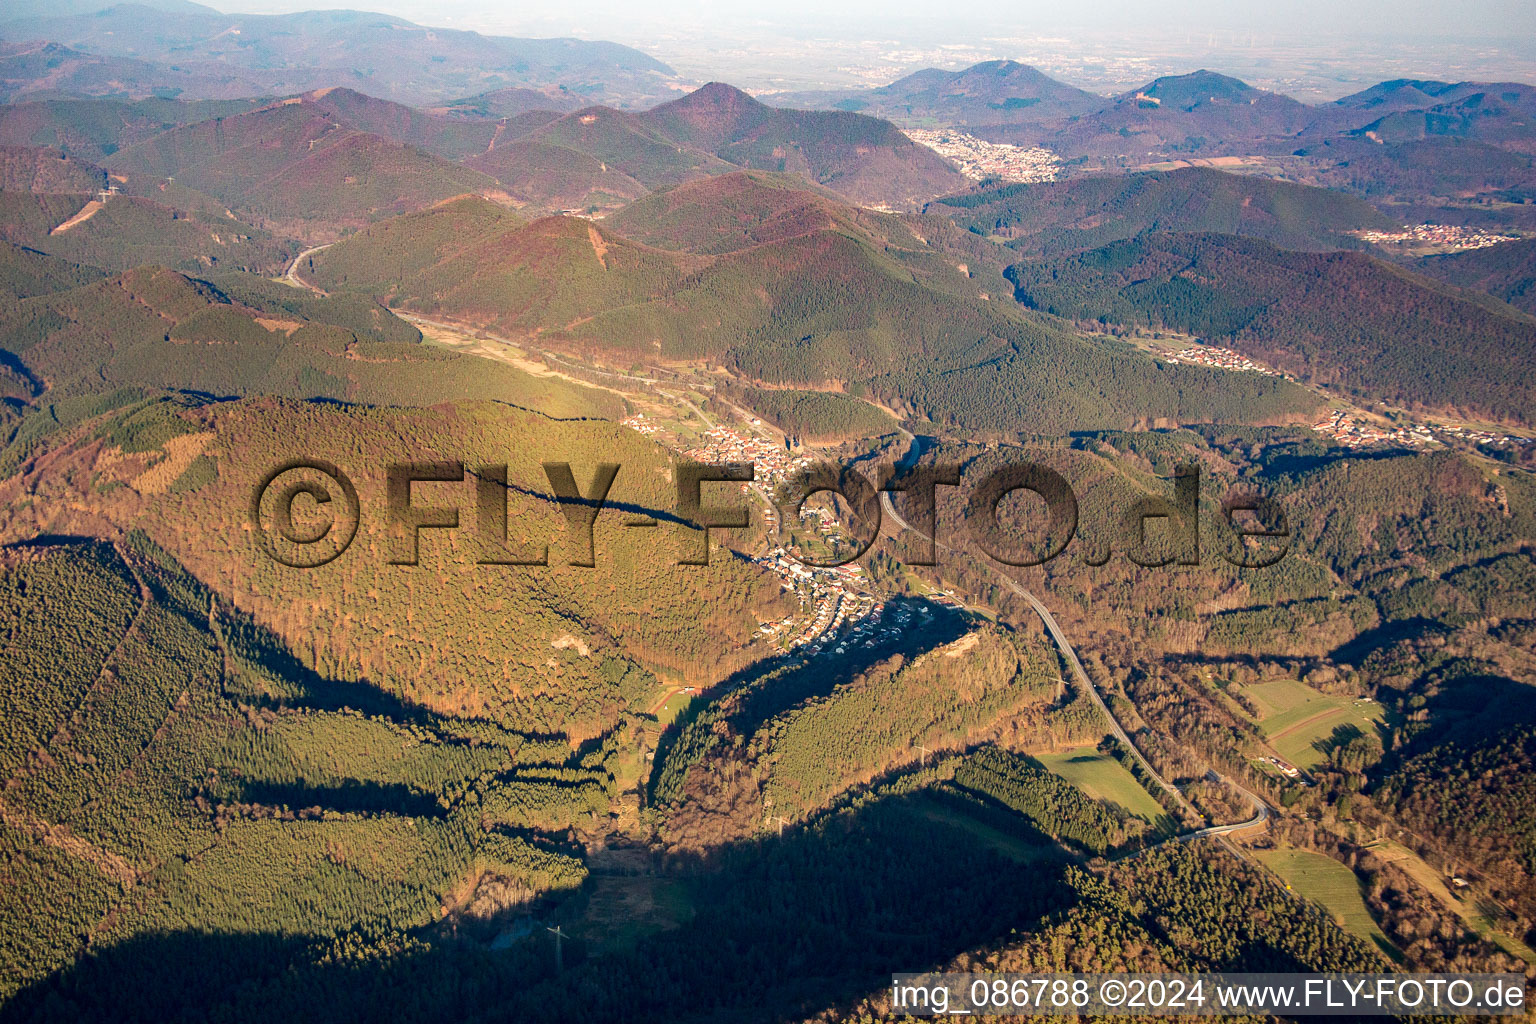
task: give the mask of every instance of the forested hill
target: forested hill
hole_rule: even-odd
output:
[[[512,900],[581,884],[585,867],[527,828],[559,819],[527,815],[540,800],[575,810],[606,803],[611,778],[599,756],[584,759],[564,743],[544,743],[492,724],[425,714],[364,686],[336,685],[304,668],[269,633],[223,603],[141,535],[123,544],[79,543],[0,550],[0,594],[8,611],[0,632],[7,654],[6,686],[0,694],[0,768],[9,780],[0,807],[0,855],[10,881],[0,893],[6,968],[0,977],[6,1019],[16,1019],[16,990],[71,962],[87,945],[104,949],[146,932],[337,934],[351,929],[386,935],[439,917],[443,893],[488,871],[506,879]],[[524,772],[545,773],[546,782],[521,784],[521,807],[504,799],[518,788],[488,781]],[[327,924],[314,932],[319,907]],[[547,780],[562,768],[569,781]]]
[[[1529,238],[1448,255],[1427,257],[1418,261],[1413,267],[1419,272],[1449,283],[1489,293],[1528,313],[1536,315],[1536,238]]]
[[[757,382],[818,386],[837,381],[919,416],[973,430],[1067,429],[1084,424],[1121,425],[1167,421],[1267,421],[1308,413],[1317,399],[1275,378],[1234,378],[1196,367],[1160,367],[1133,349],[1080,338],[1056,323],[1018,308],[970,269],[900,224],[843,211],[827,226],[805,221],[806,232],[717,255],[665,251],[623,239],[603,226],[574,218],[547,218],[528,225],[513,224],[471,198],[368,229],[312,257],[314,279],[328,290],[359,290],[429,316],[447,316],[628,364],[636,358],[717,359]],[[749,205],[735,213],[750,225],[783,208],[777,189],[733,193]],[[750,212],[759,200],[769,204],[765,217]]]
[[[869,90],[847,90],[783,94],[772,97],[774,104],[831,108],[899,119],[905,124],[928,118],[943,124],[959,125],[989,137],[990,131],[1027,126],[1039,127],[1070,116],[1091,113],[1104,105],[1106,99],[1058,81],[1033,67],[1010,60],[993,60],[956,71],[929,68],[907,75],[888,85]]]
[[[1536,726],[1527,724],[1469,742],[1442,744],[1408,760],[1385,781],[1378,798],[1403,821],[1432,840],[1449,856],[1466,858],[1509,880],[1512,891],[1525,893],[1521,903],[1528,912],[1536,903],[1532,887],[1536,874]]]
[[[1206,168],[1186,168],[1174,171],[1073,179],[1041,184],[1000,184],[936,201],[927,212],[946,214],[971,231],[1000,238],[1029,255],[1052,255],[1095,247],[1150,231],[1217,232],[1259,238],[1290,249],[1319,251],[1365,247],[1348,232],[1364,229],[1391,229],[1395,223],[1364,201],[1337,192],[1252,176],[1230,174]]]
[[[1355,395],[1386,399],[1409,408],[1448,409],[1522,423],[1536,422],[1536,374],[1529,357],[1536,340],[1536,320],[1496,300],[1450,287],[1360,253],[1311,254],[1284,251],[1259,240],[1220,235],[1152,234],[1069,257],[1015,265],[1008,272],[1021,303],[1059,315],[1122,324],[1162,325],[1220,340],[1280,368]]]
[[[1294,137],[1319,119],[1318,111],[1287,96],[1259,89],[1237,79],[1207,70],[1198,70],[1187,74],[1162,77],[1118,96],[1101,110],[1067,122],[1039,141],[1054,151],[1071,156],[1115,157],[1128,151],[1137,155],[1158,152],[1214,154],[1283,151]]]
[[[966,180],[948,162],[926,147],[916,145],[890,122],[846,111],[803,111],[770,107],[728,84],[713,82],[680,99],[655,108],[642,115],[645,122],[681,144],[703,150],[739,167],[798,173],[813,182],[828,185],[855,202],[909,207],[965,186]]]
[[[373,111],[309,96],[228,118],[217,118],[179,127],[120,151],[110,160],[114,171],[152,181],[174,179],[178,187],[196,190],[260,219],[262,225],[295,237],[329,240],[345,229],[360,227],[381,214],[402,212],[465,193],[499,193],[499,187],[489,176],[367,129],[383,127]],[[427,125],[396,124],[402,136],[427,141]],[[364,127],[350,126],[354,116]]]

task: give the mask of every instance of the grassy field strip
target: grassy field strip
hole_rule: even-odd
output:
[[[692,695],[677,691],[670,694],[653,713],[662,726],[670,725],[693,699]]]
[[[1293,849],[1255,850],[1254,855],[1268,868],[1283,879],[1292,890],[1328,910],[1340,923],[1342,927],[1393,959],[1398,959],[1401,955],[1372,917],[1365,903],[1358,877],[1346,866],[1322,854]]]
[[[1302,768],[1311,768],[1323,762],[1325,754],[1316,747],[1318,741],[1327,740],[1339,726],[1353,726],[1366,733],[1378,728],[1385,709],[1373,701],[1321,693],[1296,680],[1280,679],[1247,686],[1241,692],[1259,708],[1258,722],[1268,742],[1282,758]]]
[[[1387,839],[1369,847],[1378,854],[1392,861],[1448,908],[1457,914],[1469,929],[1506,952],[1523,960],[1529,964],[1536,963],[1536,951],[1500,930],[1498,912],[1488,913],[1456,897],[1446,884],[1442,875],[1409,848]]]
[[[1086,746],[1059,752],[1035,755],[1042,764],[1091,797],[1114,804],[1159,828],[1172,828],[1176,825],[1156,800],[1148,793],[1128,770],[1112,757],[1098,752],[1095,748]]]

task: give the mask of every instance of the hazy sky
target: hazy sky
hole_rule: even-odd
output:
[[[623,0],[536,0],[201,0],[225,11],[272,13],[344,6],[393,14],[429,26],[469,29],[492,34],[604,39],[636,46],[671,65],[688,81],[720,79],[760,92],[878,86],[921,67],[959,68],[986,59],[1015,58],[1083,88],[1108,95],[1164,75],[1208,67],[1310,102],[1333,99],[1390,77],[1536,81],[1536,0],[1019,0]]]
[[[1417,37],[1458,36],[1532,45],[1536,37],[1536,4],[1528,0],[1162,0],[1010,0],[945,0],[768,0],[761,2],[690,0],[560,0],[532,3],[509,3],[486,0],[355,0],[350,4],[296,0],[213,0],[212,6],[227,10],[280,12],[327,6],[352,6],[392,13],[428,24],[473,26],[508,32],[579,35],[585,37],[666,36],[688,29],[734,32],[757,23],[774,30],[841,36],[877,37],[884,32],[942,31],[958,36],[1062,31],[1249,32],[1288,36],[1409,34]]]

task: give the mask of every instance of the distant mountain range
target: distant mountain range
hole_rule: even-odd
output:
[[[1013,60],[991,60],[955,72],[926,68],[880,88],[779,94],[755,100],[722,86],[690,101],[701,115],[668,105],[688,88],[671,68],[647,54],[615,43],[499,37],[417,25],[396,17],[351,10],[231,16],[184,0],[94,8],[102,0],[72,0],[56,7],[28,0],[0,15],[0,100],[14,104],[105,98],[131,106],[158,99],[237,102],[341,88],[419,108],[413,116],[505,125],[500,131],[431,129],[432,139],[411,131],[365,129],[461,162],[470,159],[517,201],[557,208],[611,207],[687,177],[737,166],[798,172],[859,202],[899,206],[965,187],[942,162],[898,140],[899,127],[954,128],[994,142],[1044,146],[1065,160],[1066,171],[1148,169],[1170,162],[1246,157],[1303,160],[1302,181],[1408,202],[1489,194],[1518,201],[1536,195],[1536,89],[1526,85],[1405,79],[1384,82],[1332,103],[1308,105],[1207,69],[1163,77],[1116,96],[1094,95]],[[213,116],[211,110],[124,109],[119,129],[104,112],[30,106],[25,130],[16,111],[4,110],[0,142],[57,147],[91,160],[171,126]],[[630,122],[603,111],[646,115]],[[1446,178],[1424,168],[1447,164]],[[729,129],[717,139],[712,118]]]
[[[669,97],[676,75],[668,65],[620,44],[569,39],[523,39],[420,26],[393,16],[355,11],[315,11],[281,15],[224,14],[192,3],[166,10],[138,3],[76,13],[51,11],[0,19],[0,36],[9,41],[0,54],[0,99],[27,95],[102,95],[133,99],[164,94],[196,99],[285,94],[342,85],[409,103],[438,103],[457,97],[511,87],[565,90],[594,101],[643,106]]]
[[[1114,97],[1096,96],[1053,79],[1034,68],[1011,61],[988,61],[960,71],[923,70],[877,89],[794,93],[768,97],[771,101],[876,114],[910,127],[954,127],[993,141],[1042,145],[1070,159],[1120,157],[1135,163],[1169,158],[1261,153],[1285,154],[1345,132],[1386,144],[1446,136],[1500,143],[1536,141],[1536,89],[1525,85],[1400,80],[1384,82],[1333,103],[1311,106],[1209,70],[1160,78]]]
[[[51,174],[60,180],[38,191],[85,192],[100,186],[108,169],[122,190],[189,209],[235,214],[267,230],[322,242],[377,219],[469,193],[537,211],[611,209],[663,187],[744,168],[793,173],[862,205],[909,209],[966,187],[970,182],[933,151],[915,144],[887,121],[845,112],[802,112],[770,107],[727,85],[712,84],[676,101],[638,113],[590,106],[565,114],[543,109],[497,119],[472,117],[453,105],[424,111],[343,88],[318,90],[274,102],[57,100],[0,105],[0,142],[18,184]],[[67,162],[73,183],[63,182]]]
[[[1481,352],[1500,365],[1530,341],[1530,322],[1510,306],[1460,290],[1463,285],[1528,306],[1530,253],[1517,246],[1421,264],[1422,277],[1335,251],[1371,248],[1360,233],[1401,229],[1403,220],[1353,194],[1202,166],[1027,184],[975,183],[878,114],[984,121],[995,135],[1035,135],[1083,160],[1224,147],[1279,145],[1329,153],[1312,173],[1357,193],[1463,195],[1496,186],[1515,196],[1533,177],[1517,137],[1534,91],[1525,87],[1395,81],[1318,108],[1206,71],[1160,79],[1116,98],[1098,99],[1013,62],[991,62],[963,72],[921,72],[838,109],[800,110],[769,105],[721,82],[637,111],[593,103],[547,76],[532,85],[484,81],[420,107],[334,85],[276,99],[40,98],[0,105],[0,240],[13,247],[10,291],[22,295],[55,264],[121,275],[147,263],[195,274],[282,274],[305,247],[340,242],[300,262],[317,285],[595,353],[717,360],[762,385],[860,387],[897,411],[958,426],[1011,421],[1005,410],[1056,403],[1064,424],[1282,420],[1304,413],[1312,398],[1267,379],[1227,394],[1181,369],[1172,379],[1135,354],[1098,348],[1008,300],[1071,318],[1160,324],[1221,337],[1313,379],[1369,394],[1531,420],[1523,378],[1511,369],[1491,391],[1458,369],[1424,378],[1421,365],[1451,366],[1456,352]],[[231,28],[199,52],[230,75],[319,66],[349,26],[379,55],[390,32],[409,42],[426,30],[395,20],[338,12]],[[139,61],[228,17],[196,10],[165,12],[112,8],[93,19],[61,15],[48,25],[124,25],[111,60]],[[11,68],[38,75],[97,58],[49,42],[15,54]],[[522,44],[459,33],[432,43],[504,55]],[[1335,311],[1349,338],[1302,321],[1307,301]],[[1414,120],[1442,134],[1385,138],[1376,127]],[[1241,322],[1210,310],[1252,292]],[[1386,307],[1350,306],[1357,290],[1390,298]],[[540,43],[528,49],[525,71],[559,50]],[[1390,334],[1424,360],[1391,360]],[[613,60],[662,83],[665,67]],[[1071,386],[1072,378],[1100,381],[1094,398]],[[31,97],[48,90],[10,83]]]

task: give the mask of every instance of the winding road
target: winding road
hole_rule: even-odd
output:
[[[1179,790],[1157,772],[1116,719],[1081,664],[1072,645],[1050,611],[1035,595],[990,562],[982,561],[1005,586],[1029,603],[1041,620],[1083,691],[1102,712],[1114,737],[1125,746],[1146,773],[1181,809],[1198,818],[1198,813]],[[1254,810],[1254,816],[1245,822],[1209,827],[1172,837],[1168,841],[1184,841],[1215,836],[1231,849],[1225,838],[1228,834],[1264,825],[1270,816],[1270,810],[1262,798],[1211,770],[1206,776],[1213,781],[1223,782],[1241,794]],[[904,529],[919,533],[897,512],[888,491],[881,491],[883,511]],[[912,433],[898,425],[898,429],[912,444],[916,439]],[[935,547],[950,551],[955,550],[935,539]]]
[[[982,562],[998,579],[1013,592],[1028,602],[1041,619],[1062,656],[1070,667],[1080,687],[1101,711],[1116,739],[1126,747],[1148,775],[1183,809],[1194,815],[1198,814],[1179,790],[1161,776],[1144,756],[1115,718],[1083,667],[1074,649],[1050,611],[1039,599],[1010,576],[988,562]],[[888,491],[881,491],[883,511],[904,529],[919,533],[896,510]],[[955,549],[934,538],[936,548],[951,551]],[[910,442],[915,441],[915,436],[903,428],[897,427]]]
[[[1238,792],[1248,801],[1254,812],[1254,816],[1246,821],[1224,825],[1210,827],[1175,837],[1172,841],[1185,841],[1209,836],[1222,837],[1237,832],[1259,827],[1265,824],[1271,816],[1270,808],[1260,797],[1241,786],[1232,779],[1224,777],[1213,770],[1208,770],[1206,777],[1208,781],[1229,786]]]
[[[297,273],[300,263],[313,255],[330,247],[333,242],[306,249],[297,255],[291,263],[283,276],[283,280],[292,285],[321,295],[327,295],[328,293],[316,286],[300,278]]]

